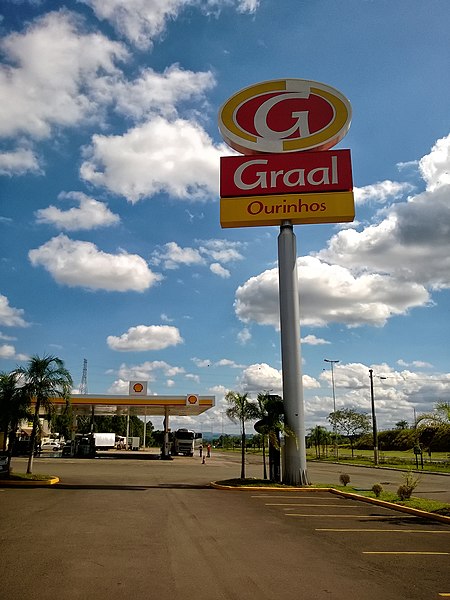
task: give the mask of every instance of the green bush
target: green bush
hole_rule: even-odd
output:
[[[383,490],[383,488],[381,484],[377,483],[372,486],[372,491],[375,495],[378,499],[379,498]]]
[[[397,494],[401,500],[405,500],[411,498],[412,493],[418,484],[420,480],[419,476],[414,475],[412,471],[409,471],[403,474],[404,480],[404,484],[400,485],[397,491]]]
[[[339,479],[340,483],[345,486],[350,482],[350,477],[348,474],[344,473],[341,473]]]

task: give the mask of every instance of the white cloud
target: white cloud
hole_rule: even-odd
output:
[[[203,240],[199,242],[199,250],[202,254],[211,258],[215,261],[222,263],[227,263],[244,259],[244,256],[237,250],[243,246],[242,242],[234,242],[226,240],[216,239],[212,239],[210,240]]]
[[[60,193],[59,198],[64,199],[73,200],[79,203],[79,208],[74,207],[64,211],[52,205],[46,208],[36,211],[37,222],[49,224],[53,225],[60,229],[68,231],[83,230],[89,230],[118,224],[120,221],[120,217],[109,210],[107,204],[100,202],[80,192]]]
[[[250,330],[246,327],[244,327],[237,335],[238,342],[242,345],[244,345],[251,340],[252,336]]]
[[[138,365],[129,366],[125,364],[121,364],[118,373],[119,378],[126,381],[135,380],[139,380],[151,382],[155,381],[159,372],[161,372],[166,377],[171,378],[185,373],[185,368],[173,366],[164,361],[146,361]]]
[[[419,170],[427,185],[427,190],[434,191],[443,186],[448,186],[450,183],[450,134],[445,137],[438,140],[431,150],[429,154],[423,157],[419,162]]]
[[[328,248],[315,255],[323,260],[336,263],[354,271],[379,272],[388,274],[397,280],[399,285],[413,284],[437,289],[450,287],[450,205],[449,200],[450,186],[441,185],[432,192],[424,192],[403,203],[396,204],[389,209],[385,219],[378,224],[371,225],[360,232],[349,230],[342,231],[332,237],[328,244]]]
[[[0,175],[21,175],[30,172],[41,173],[38,160],[35,154],[32,150],[24,148],[18,148],[17,150],[10,152],[0,152]]]
[[[96,91],[105,95],[113,93],[113,99],[117,111],[136,120],[142,120],[156,114],[169,118],[177,115],[177,104],[193,99],[197,102],[203,98],[205,92],[214,87],[216,82],[213,75],[210,71],[204,72],[195,72],[182,69],[177,63],[167,68],[160,74],[149,68],[142,71],[139,77],[129,82],[123,79],[112,81],[102,79]]]
[[[374,375],[374,394],[378,423],[380,428],[393,428],[396,422],[405,419],[412,425],[414,420],[414,415],[432,411],[437,398],[449,393],[450,389],[450,373],[427,375],[423,373],[414,373],[407,370],[395,371],[386,364],[371,365]],[[369,367],[360,363],[340,364],[334,367],[336,408],[353,408],[370,415],[370,388]],[[328,395],[324,397],[308,397],[305,403],[305,412],[308,422],[313,426],[319,422],[329,427],[327,416],[333,409],[331,371],[328,369],[322,372],[320,379],[324,381],[323,389],[328,387]]]
[[[353,275],[349,269],[336,265],[331,265],[312,257],[302,257],[297,260],[299,282],[300,314],[302,325],[321,326],[331,322],[340,322],[352,326],[367,324],[381,326],[392,316],[405,313],[408,309],[426,304],[429,300],[429,295],[423,286],[406,282],[399,287],[397,280],[385,275],[371,274]],[[274,268],[250,279],[238,288],[236,292],[235,309],[237,316],[244,322],[254,321],[260,324],[279,326],[278,283],[278,269]]]
[[[8,298],[0,293],[0,325],[14,327],[26,327],[28,324],[23,317],[24,311],[23,309],[18,309],[10,306]],[[3,337],[2,339],[7,339]]]
[[[80,0],[93,9],[96,15],[100,19],[109,21],[115,29],[137,47],[141,49],[147,49],[151,47],[154,40],[164,32],[167,21],[176,18],[181,10],[189,6],[199,7],[207,13],[211,10],[217,10],[228,5],[235,4],[239,12],[254,13],[258,7],[260,0]]]
[[[211,362],[210,359],[200,359],[195,357],[191,359],[197,367],[202,368],[208,367],[211,366]]]
[[[313,345],[322,345],[328,344],[332,343],[328,341],[321,338],[318,338],[314,335],[308,335],[306,336],[301,338],[301,342],[304,344]]]
[[[61,234],[38,248],[29,252],[29,258],[33,266],[43,266],[58,283],[72,287],[79,286],[94,290],[121,291],[143,291],[149,288],[162,279],[161,275],[152,272],[142,257],[122,251],[117,254],[109,254],[101,251],[92,243],[72,240],[63,234]]]
[[[140,351],[159,350],[180,344],[183,340],[180,335],[179,331],[176,327],[163,325],[155,325],[151,326],[139,325],[128,329],[128,331],[119,337],[115,336],[107,336],[107,343],[110,348],[117,351]]]
[[[270,393],[282,395],[282,371],[276,369],[265,363],[257,363],[249,366],[244,369],[238,380],[239,387],[245,392],[251,393],[254,395],[260,392],[270,391]],[[303,389],[310,389],[320,387],[320,383],[312,377],[307,375],[303,375]]]
[[[166,269],[172,270],[178,268],[182,265],[186,266],[199,265],[204,265],[205,261],[198,250],[188,247],[182,248],[175,242],[170,242],[165,244],[162,248],[154,250],[152,254],[152,264],[157,265],[161,265]]]
[[[276,394],[281,394],[282,390],[282,383],[281,370],[278,370],[265,363],[256,363],[258,364],[253,364],[244,369],[238,381],[240,388],[245,392],[249,392],[257,393],[267,391]]]
[[[228,359],[220,359],[220,360],[216,362],[214,366],[222,367],[239,368],[244,368],[244,365],[236,363],[235,361]]]
[[[210,268],[211,272],[220,277],[225,279],[230,277],[230,271],[221,266],[219,263],[211,263]]]
[[[407,362],[402,359],[400,359],[396,362],[399,366],[408,367],[412,367],[421,369],[422,368],[431,368],[434,366],[433,365],[425,361],[423,361],[415,360],[411,362]]]
[[[355,187],[354,190],[355,203],[361,205],[370,202],[384,203],[390,199],[397,199],[405,194],[410,192],[414,189],[411,184],[403,182],[395,182],[388,180],[387,180],[359,188]]]
[[[0,345],[0,359],[11,360],[13,359],[21,361],[28,360],[29,357],[25,354],[17,353],[15,347],[12,345],[6,344],[2,344],[4,345]]]
[[[54,126],[73,126],[90,118],[99,119],[99,106],[92,97],[92,91],[99,76],[116,74],[115,61],[125,59],[128,53],[121,44],[111,41],[101,34],[83,32],[83,21],[73,13],[63,10],[51,12],[31,23],[23,33],[13,33],[2,39],[1,50],[11,64],[3,64],[0,69],[0,95],[9,101],[2,104],[0,119],[0,136],[11,136],[23,133],[38,138],[49,137]],[[28,154],[28,160],[33,164],[32,156]]]
[[[227,153],[225,144],[216,145],[200,125],[183,119],[169,121],[161,117],[155,118],[130,130],[123,135],[110,136],[93,135],[91,147],[85,149],[85,162],[81,165],[80,174],[83,179],[95,185],[106,187],[109,191],[123,196],[133,203],[159,193],[164,192],[177,199],[188,200],[202,200],[218,194],[218,173],[219,157]]]

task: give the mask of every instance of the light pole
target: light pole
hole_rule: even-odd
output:
[[[324,359],[324,362],[330,363],[331,370],[332,384],[333,406],[333,413],[335,418],[336,409],[335,385],[334,376],[334,364],[339,363],[339,360]],[[338,459],[337,433],[336,430],[336,421],[334,417],[333,423],[334,443],[335,454],[335,458]]]
[[[371,400],[372,419],[373,439],[374,464],[377,466],[379,464],[378,447],[378,437],[376,417],[374,396],[373,375],[373,369],[369,369]],[[386,377],[379,376],[380,379],[386,379]]]

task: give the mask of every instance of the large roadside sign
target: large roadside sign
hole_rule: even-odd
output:
[[[252,85],[238,92],[225,102],[219,112],[219,129],[224,139],[230,147],[244,155],[222,157],[220,171],[220,220],[222,228],[237,227],[279,225],[288,219],[292,224],[349,222],[354,219],[354,202],[350,150],[329,150],[344,137],[350,127],[352,110],[349,101],[336,89],[318,82],[296,79],[281,79]]]
[[[324,150],[333,147],[345,136],[350,126],[352,113],[349,101],[335,88],[318,82],[299,79],[280,79],[260,83],[250,86],[236,93],[224,103],[219,112],[219,130],[227,144],[242,154],[298,152],[312,150]]]

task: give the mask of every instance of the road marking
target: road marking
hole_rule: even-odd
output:
[[[431,552],[423,551],[363,551],[362,554],[371,554],[394,555],[446,555],[450,554],[449,552],[435,552],[429,551]]]
[[[283,495],[265,494],[258,495],[252,495],[251,498],[279,498],[288,499],[309,500],[312,498],[318,499],[326,501],[328,498],[331,502],[336,500],[333,498],[329,498],[329,495],[326,497],[321,497],[316,494],[309,494],[311,495],[302,494],[298,496],[288,496],[284,494]]]
[[[361,507],[359,506],[345,506],[339,503],[340,504],[307,504],[301,503],[303,504],[293,503],[265,503],[265,506],[284,506],[289,507],[287,506],[318,507],[338,507],[345,508],[358,509]]]
[[[450,593],[439,593],[439,596],[444,597],[450,597]]]
[[[330,517],[343,518],[349,518],[372,519],[398,519],[401,517],[397,516],[371,515],[353,515],[331,514],[307,514],[289,513],[284,516],[299,517],[319,517],[326,518]],[[402,515],[401,518],[417,518],[417,517],[410,515]]]
[[[387,532],[414,533],[439,534],[450,534],[450,530],[432,530],[410,529],[374,529],[352,528],[316,528],[315,531],[338,532],[382,532],[380,533]]]

